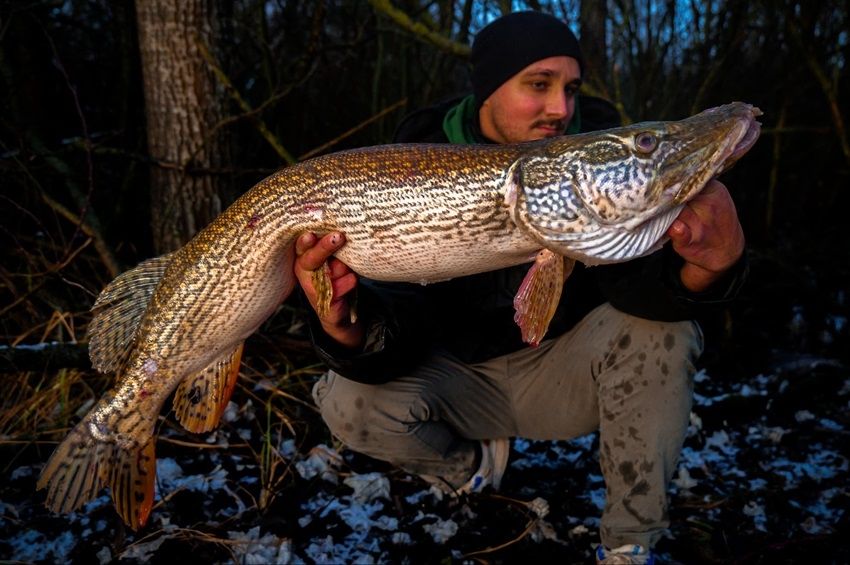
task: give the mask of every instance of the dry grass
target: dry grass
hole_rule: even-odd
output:
[[[263,331],[249,341],[232,401],[243,408],[249,400],[257,409],[255,437],[263,438],[262,442],[231,443],[229,448],[248,449],[257,463],[261,490],[255,506],[261,510],[270,506],[292,475],[291,463],[276,450],[281,437],[301,437],[318,416],[309,395],[312,382],[324,369],[316,363],[308,343],[285,335],[298,321],[298,311],[284,306]],[[63,439],[68,431],[113,384],[114,376],[100,374],[92,369],[61,368],[44,371],[17,371],[3,374],[4,393],[0,399],[0,447],[6,453],[4,470],[8,471],[28,457],[45,460],[56,444]],[[29,293],[21,293],[3,321],[7,330],[14,329],[15,335],[6,339],[11,347],[54,342],[67,343],[84,343],[85,329],[90,317],[84,309],[81,313],[45,308],[53,301],[44,285]],[[203,437],[183,431],[172,415],[171,404],[168,400],[160,417],[160,424],[181,432],[159,440],[181,449],[218,448],[203,441]],[[14,289],[7,285],[4,289],[11,293]],[[38,310],[45,313],[33,316]]]
[[[0,273],[0,343],[12,348],[48,343],[85,343],[87,326],[91,318],[89,309],[98,293],[112,277],[110,267],[76,218],[61,214],[39,196],[44,188],[26,163],[20,162],[19,170],[35,189],[1,197],[4,202],[0,237],[3,241]],[[262,445],[248,445],[261,468],[264,491],[272,492],[289,474],[288,466],[274,449],[271,438],[286,435],[296,437],[310,426],[301,418],[315,416],[310,394],[311,380],[321,371],[306,342],[288,336],[298,320],[297,310],[285,306],[259,335],[252,338],[246,348],[238,385],[233,398],[242,407],[249,398],[255,407],[263,407],[264,417],[256,420],[258,436],[266,438]],[[57,368],[39,371],[10,369],[7,362],[3,380],[3,394],[0,400],[0,445],[9,456],[5,457],[7,469],[27,448],[37,447],[37,457],[46,458],[52,448],[113,384],[115,376],[100,374],[89,368]],[[169,437],[167,441],[191,446],[200,444],[199,437],[187,433],[184,438]],[[163,409],[162,424],[180,428],[170,415],[171,406],[169,401]],[[266,494],[269,503],[274,495]]]

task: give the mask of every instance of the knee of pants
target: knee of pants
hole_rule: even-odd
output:
[[[608,339],[598,363],[598,372],[622,373],[624,368],[631,368],[632,377],[639,378],[647,372],[654,372],[662,375],[686,373],[693,373],[694,364],[703,351],[703,334],[698,324],[692,321],[672,322],[664,322],[649,320],[628,315],[611,308],[610,312],[615,314],[616,322],[608,333]]]
[[[698,323],[690,321],[659,324],[654,333],[654,338],[646,351],[649,363],[647,367],[659,381],[662,386],[669,386],[675,389],[678,385],[689,398],[693,387],[693,376],[696,371],[696,363],[703,351],[704,344],[702,331]]]
[[[695,363],[703,349],[703,335],[697,323],[689,321],[679,322],[660,322],[642,319],[623,314],[616,332],[609,335],[608,347],[598,365],[597,381],[603,415],[611,420],[615,412],[629,413],[643,403],[655,404],[657,410],[669,409],[672,414],[687,413],[690,409],[692,389],[692,378],[695,371]]]
[[[371,410],[371,405],[366,403],[370,396],[365,390],[361,391],[353,390],[361,386],[365,389],[368,385],[353,383],[332,372],[328,372],[317,381],[313,388],[313,398],[320,411],[322,417],[332,434],[348,446],[354,446],[367,439],[369,435],[367,410]]]
[[[329,372],[320,378],[313,388],[313,398],[320,410],[323,419],[334,436],[351,448],[366,452],[377,443],[386,443],[387,438],[396,439],[408,433],[417,425],[428,417],[428,411],[423,404],[422,396],[414,391],[399,390],[394,392],[386,385],[368,385],[349,380],[333,372]]]

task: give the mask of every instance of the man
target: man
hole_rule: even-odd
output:
[[[312,308],[316,303],[310,272],[330,258],[334,297],[328,316],[310,320],[314,346],[331,371],[316,384],[313,395],[330,430],[352,449],[395,464],[453,492],[475,492],[489,484],[497,489],[508,460],[509,438],[569,439],[600,429],[600,461],[607,488],[607,503],[602,518],[598,562],[650,563],[650,549],[668,523],[666,493],[685,436],[691,404],[693,364],[703,349],[701,332],[692,319],[699,307],[731,298],[743,278],[744,237],[731,199],[723,184],[713,181],[681,214],[668,232],[672,242],[656,254],[624,264],[573,270],[545,341],[536,349],[525,346],[514,323],[512,299],[527,270],[526,265],[425,286],[363,281],[331,255],[345,244],[344,234],[303,235],[296,244],[296,275]],[[514,143],[617,125],[614,109],[602,100],[578,96],[583,63],[577,40],[563,22],[540,13],[525,12],[506,15],[482,29],[472,48],[472,95],[453,105],[417,112],[402,123],[396,140],[465,143]],[[358,317],[353,323],[350,315],[356,287]]]

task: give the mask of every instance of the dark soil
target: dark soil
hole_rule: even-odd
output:
[[[4,443],[0,501],[0,558],[29,562],[109,562],[120,558],[156,563],[203,562],[540,562],[591,563],[605,493],[593,436],[570,442],[531,442],[517,438],[502,491],[440,501],[423,482],[387,465],[346,450],[321,473],[322,450],[315,447],[332,441],[306,395],[315,374],[300,377],[294,394],[306,403],[290,403],[288,416],[293,427],[267,424],[268,390],[261,385],[238,390],[221,430],[201,437],[185,433],[166,419],[158,446],[158,502],[147,525],[136,534],[122,526],[105,494],[74,515],[53,515],[43,508],[44,493],[35,491],[36,478],[54,445]],[[847,297],[842,287],[795,286],[792,299],[752,291],[772,273],[761,267],[736,307],[704,322],[709,344],[697,377],[692,423],[675,480],[671,487],[671,528],[656,548],[663,562],[702,563],[850,563],[850,466],[848,450],[850,391]],[[528,503],[540,497],[548,503],[549,513],[539,517]],[[272,469],[263,446],[273,447],[280,456]],[[358,480],[374,487],[372,493],[351,486]],[[177,442],[204,444],[194,448]]]

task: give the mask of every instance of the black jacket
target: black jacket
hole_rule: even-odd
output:
[[[315,315],[311,313],[310,327],[315,348],[321,359],[333,370],[353,380],[369,383],[385,382],[403,374],[435,348],[445,350],[464,362],[475,363],[526,347],[514,319],[513,298],[530,265],[518,266],[428,285],[377,282],[361,278],[357,293],[357,311],[369,329],[364,350],[354,352],[341,348],[324,334]],[[697,295],[682,287],[678,274],[683,262],[668,246],[652,255],[624,263],[589,268],[577,263],[563,290],[562,297],[546,337],[551,338],[565,333],[592,309],[606,301],[623,312],[650,319],[676,321],[694,318],[702,308],[729,301],[737,292],[744,278],[746,267],[743,260],[709,292]],[[412,113],[400,124],[395,137],[396,142],[448,142],[441,125],[444,115],[457,99]],[[580,96],[582,132],[619,126],[619,117],[613,106],[602,99]]]

